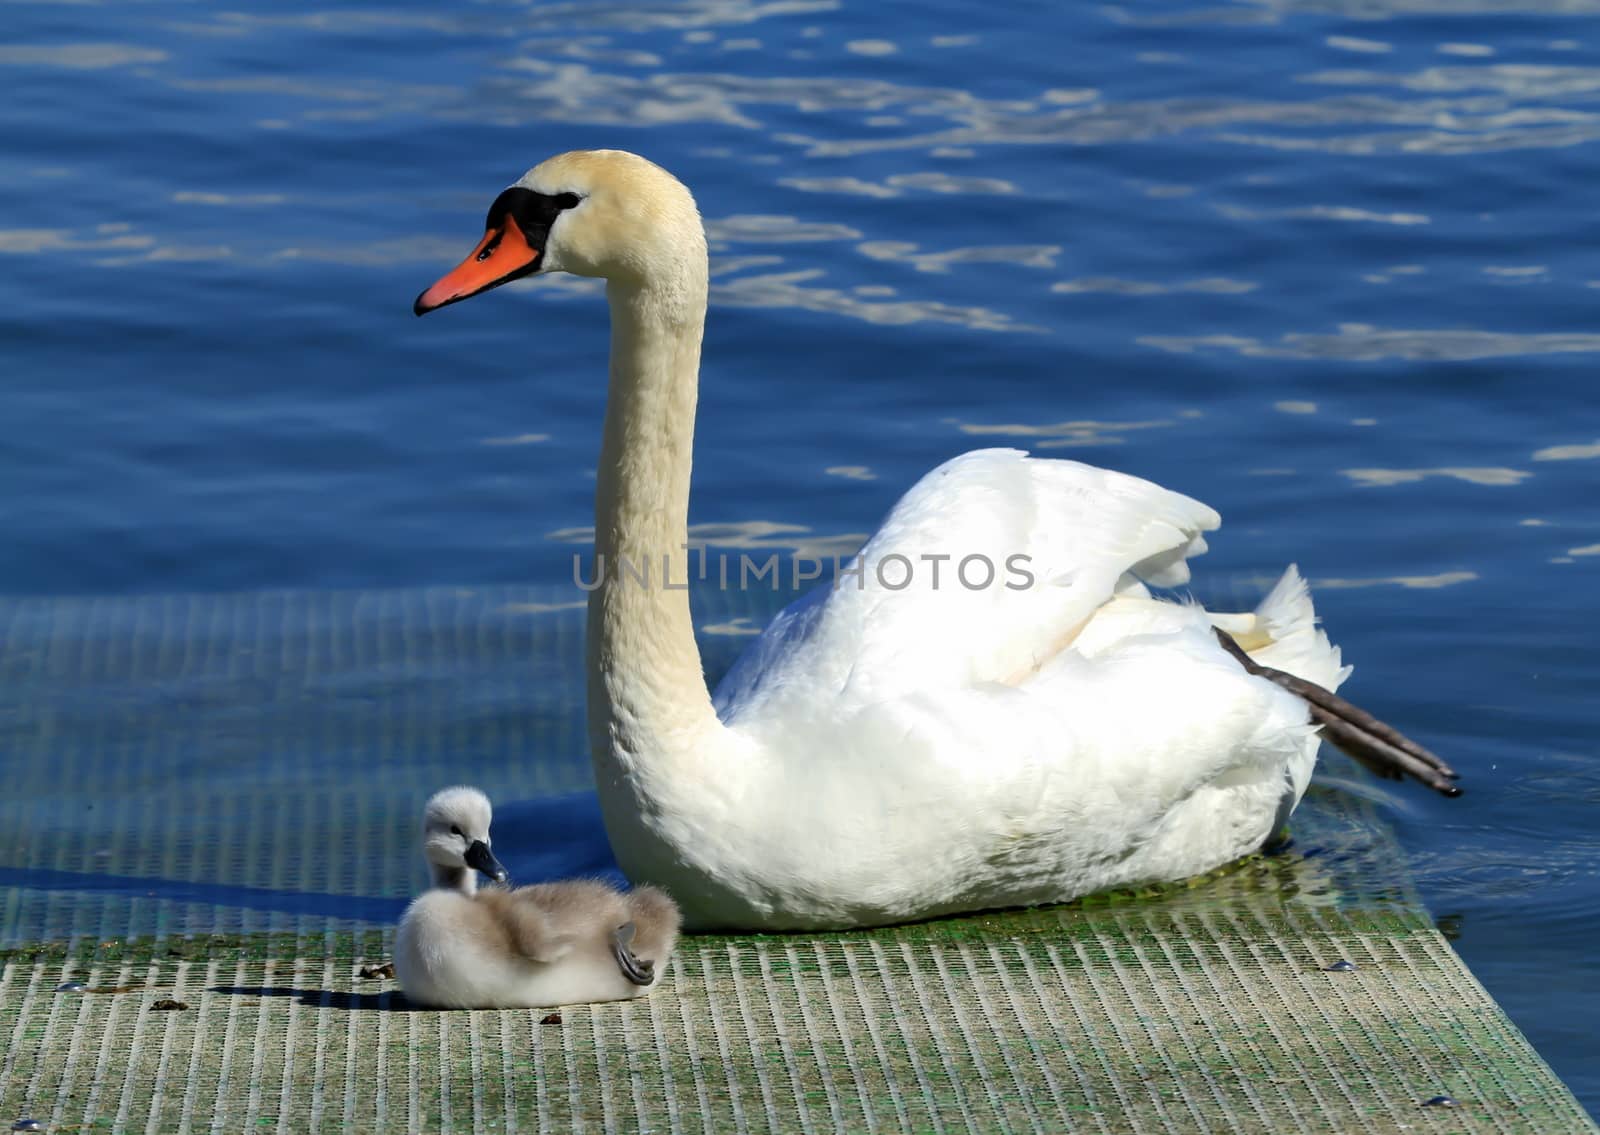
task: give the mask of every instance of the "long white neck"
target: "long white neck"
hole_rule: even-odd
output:
[[[688,603],[687,520],[694,420],[707,285],[704,245],[702,241],[675,265],[671,277],[643,283],[609,282],[612,333],[608,400],[597,476],[594,578],[600,579],[588,605],[588,723],[600,797],[613,844],[626,870],[629,851],[621,828],[661,806],[661,795],[672,783],[682,783],[705,756],[705,741],[720,729],[703,676]]]

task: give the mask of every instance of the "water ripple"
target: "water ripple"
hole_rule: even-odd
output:
[[[74,43],[53,45],[0,45],[0,66],[45,67],[72,70],[94,70],[164,62],[170,58],[166,51],[116,43]]]
[[[1140,336],[1139,344],[1182,355],[1215,349],[1255,358],[1308,359],[1340,359],[1350,361],[1374,361],[1398,359],[1461,361],[1527,355],[1600,352],[1600,333],[1521,333],[1474,330],[1422,330],[1382,329],[1363,324],[1345,324],[1335,334],[1287,333],[1271,343],[1253,337],[1222,334],[1191,336]]]
[[[1594,443],[1552,446],[1537,450],[1532,456],[1534,461],[1550,461],[1583,460],[1600,458],[1600,439]]]
[[[947,273],[951,266],[979,263],[1007,263],[1030,268],[1053,268],[1061,247],[1053,245],[977,246],[951,249],[940,252],[921,252],[917,243],[894,241],[872,241],[859,244],[856,249],[868,259],[906,263],[923,273]]]
[[[864,196],[883,199],[903,196],[908,191],[922,191],[945,194],[1000,195],[1014,194],[1018,191],[1015,183],[1001,178],[954,175],[938,171],[892,175],[881,182],[869,181],[854,177],[812,177],[780,179],[780,184],[807,192]]]
[[[1412,469],[1358,468],[1340,470],[1342,475],[1365,487],[1382,487],[1414,483],[1430,478],[1448,478],[1476,485],[1501,487],[1516,485],[1533,475],[1525,471],[1499,467],[1442,467],[1438,468]]]

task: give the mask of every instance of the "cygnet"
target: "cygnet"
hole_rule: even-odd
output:
[[[423,814],[423,849],[435,886],[412,902],[400,920],[395,947],[395,972],[409,1001],[441,1008],[539,1007],[625,999],[643,995],[655,986],[682,925],[678,907],[665,892],[646,885],[624,893],[600,880],[579,879],[508,889],[508,874],[490,850],[491,803],[481,791],[464,786],[441,790],[428,800]],[[493,879],[495,885],[478,890],[477,873]]]

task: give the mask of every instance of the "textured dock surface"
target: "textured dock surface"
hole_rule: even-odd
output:
[[[626,1004],[565,1008],[557,1025],[542,1011],[412,1012],[389,980],[360,975],[386,956],[389,926],[418,880],[411,843],[417,805],[432,787],[470,777],[501,800],[496,844],[519,879],[603,868],[581,739],[580,611],[547,595],[507,590],[0,603],[0,1122],[34,1117],[50,1130],[721,1131],[1596,1131],[1584,1112],[1469,973],[1414,900],[1395,846],[1369,806],[1332,779],[1315,788],[1297,817],[1294,850],[1156,893],[858,934],[688,939],[649,999]],[[760,618],[715,597],[701,619],[713,668]]]
[[[83,944],[69,956],[14,954],[0,972],[0,1117],[38,1117],[52,1129],[452,1131],[1399,1131],[1593,1131],[1582,1111],[1425,920],[1399,913],[1369,914],[1206,896],[1046,911],[836,937],[690,939],[660,988],[643,1002],[565,1008],[557,1025],[541,1011],[410,1012],[389,980],[359,977],[360,964],[383,957],[382,935],[339,936],[329,945],[262,938],[195,940],[152,948]],[[1421,1106],[1442,1093],[1457,1101],[1453,1109]],[[1328,973],[1322,967],[1342,958],[1358,968]],[[56,992],[74,979],[92,991]],[[163,1011],[162,998],[189,1006]]]

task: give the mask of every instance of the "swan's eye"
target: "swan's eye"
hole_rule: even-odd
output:
[[[458,825],[452,825],[450,830],[453,835],[461,838],[465,838]]]

